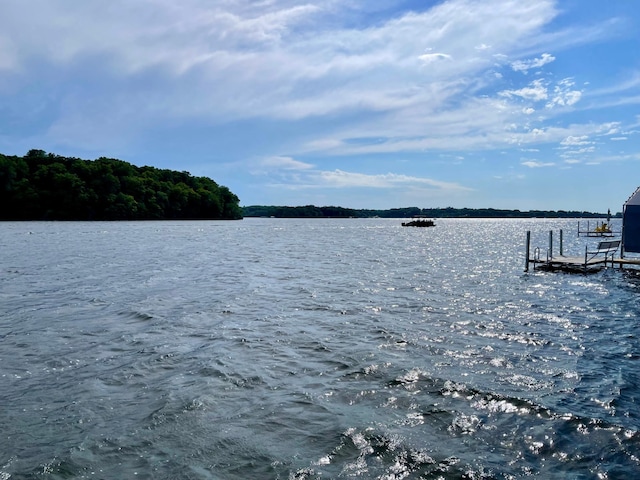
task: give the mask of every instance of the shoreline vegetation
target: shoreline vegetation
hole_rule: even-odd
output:
[[[240,206],[238,197],[227,188],[206,177],[195,177],[188,173],[146,166],[139,167],[121,160],[103,157],[93,160],[64,157],[33,148],[24,157],[0,155],[0,220],[219,220],[236,220],[246,217],[294,218],[606,218],[606,214],[582,211],[553,211],[535,210],[527,211],[486,208],[421,208],[415,207],[384,209],[353,209],[335,206],[268,206],[264,205]],[[612,217],[619,218],[623,215],[618,212]]]
[[[242,207],[244,217],[304,218],[428,218],[562,218],[606,218],[607,214],[579,211],[551,211],[535,210],[527,211],[486,208],[423,208],[413,207],[382,210],[360,209],[350,209],[332,206],[326,207],[319,207],[311,205],[298,207],[280,206],[265,206],[256,205]],[[621,218],[621,212],[611,216],[615,218]]]
[[[40,150],[30,150],[24,157],[0,155],[0,220],[115,220],[242,219],[242,212],[238,197],[227,188],[206,177],[194,177],[187,173],[147,166],[139,167],[121,160],[102,157],[95,160],[85,160],[60,156]]]

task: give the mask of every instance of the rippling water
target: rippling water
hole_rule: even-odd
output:
[[[307,220],[249,219],[231,222],[0,223],[0,480],[93,478],[214,479],[393,479],[640,478],[640,343],[637,330],[640,307],[640,274],[633,270],[608,269],[594,274],[524,273],[524,232],[532,230],[533,245],[547,246],[548,230],[564,229],[564,251],[583,250],[586,239],[577,237],[577,220],[438,220],[435,228],[402,228],[398,219]]]

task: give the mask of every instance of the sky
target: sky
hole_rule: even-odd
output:
[[[89,160],[106,157],[209,177],[238,195],[241,205],[331,205],[349,208],[496,208],[532,210],[618,211],[640,183],[640,2],[625,0],[444,0],[179,0],[111,0],[107,2],[79,2],[75,0],[1,0],[0,5],[0,154],[22,156],[32,149]]]

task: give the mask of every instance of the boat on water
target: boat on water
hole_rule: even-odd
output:
[[[404,227],[431,227],[435,226],[435,222],[433,220],[427,219],[416,219],[418,220],[413,220],[409,222],[403,222],[402,225]]]

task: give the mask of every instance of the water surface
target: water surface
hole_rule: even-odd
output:
[[[235,222],[0,223],[0,480],[37,478],[270,479],[397,479],[634,478],[640,475],[639,394],[640,343],[638,339],[640,276],[636,270],[607,269],[592,275],[524,272],[525,231],[532,231],[532,244],[547,248],[549,231],[563,229],[563,249],[580,253],[590,239],[578,238],[576,220],[437,220],[435,228],[402,228],[398,219],[247,219]]]

